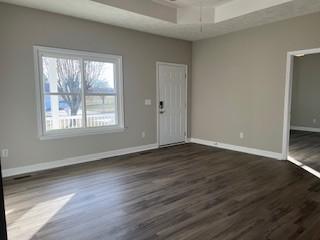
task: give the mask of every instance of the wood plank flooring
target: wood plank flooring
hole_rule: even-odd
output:
[[[288,239],[307,240],[320,239],[320,181],[314,176],[286,161],[279,161],[257,156],[192,144],[187,144],[155,150],[44,172],[26,179],[5,181],[5,194],[9,236],[9,240],[150,240],[164,239],[169,240],[207,240],[211,239],[226,240],[253,239],[251,240],[275,239],[284,240]]]
[[[314,169],[319,172],[320,172],[320,133],[313,132],[299,131],[294,130],[290,132],[290,145],[289,156],[293,157],[296,160]]]

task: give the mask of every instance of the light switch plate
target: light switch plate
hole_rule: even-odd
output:
[[[152,105],[152,103],[151,99],[145,99],[145,105],[148,106]]]

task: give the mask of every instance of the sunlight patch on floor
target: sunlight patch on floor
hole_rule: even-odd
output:
[[[7,208],[5,212],[7,216],[15,211],[15,209],[11,209],[7,210]]]
[[[309,167],[305,165],[297,160],[290,156],[288,156],[288,160],[294,164],[302,168],[315,176],[319,178],[320,178],[320,172],[317,171],[312,168]]]
[[[74,194],[64,196],[44,202],[37,204],[33,208],[29,210],[12,224],[8,227],[8,231],[9,239],[31,240],[35,234],[41,230],[50,220],[53,217],[73,198]]]

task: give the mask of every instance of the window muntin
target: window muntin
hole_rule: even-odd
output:
[[[64,135],[91,132],[93,128],[98,132],[119,129],[123,129],[122,84],[122,60],[120,56],[109,55],[69,50],[35,47],[40,85],[40,102],[39,106],[41,106],[40,117],[41,126],[40,133],[41,136]]]

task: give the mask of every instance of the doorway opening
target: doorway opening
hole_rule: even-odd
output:
[[[283,148],[282,157],[299,166],[318,177],[320,177],[320,90],[320,48],[318,49],[312,49],[288,52],[287,57],[285,100],[284,123],[283,136]]]

